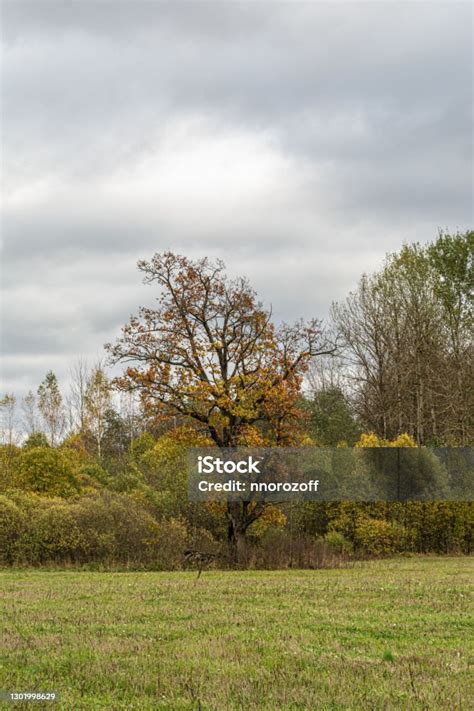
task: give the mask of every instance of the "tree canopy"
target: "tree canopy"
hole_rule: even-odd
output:
[[[204,427],[217,446],[233,446],[243,443],[287,443],[294,441],[297,430],[295,423],[299,415],[297,404],[303,377],[312,358],[332,349],[324,342],[320,321],[314,320],[276,327],[270,311],[264,308],[245,278],[227,279],[222,261],[212,262],[206,258],[195,261],[170,253],[155,255],[150,262],[139,261],[139,268],[144,274],[144,283],[158,286],[157,304],[154,308],[142,307],[123,329],[121,339],[107,346],[113,363],[130,363],[123,378],[117,380],[119,387],[138,391],[149,408],[163,417],[178,416],[189,418]]]

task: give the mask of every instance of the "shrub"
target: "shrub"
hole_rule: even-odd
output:
[[[362,548],[364,552],[375,555],[385,555],[406,549],[407,532],[403,526],[395,522],[391,522],[379,519],[370,518],[365,516],[360,516],[357,521],[355,532],[355,542],[357,547]]]
[[[353,546],[352,542],[345,538],[345,537],[342,533],[335,531],[330,531],[324,536],[323,540],[328,547],[330,551],[336,554],[341,555],[349,555],[353,550]]]
[[[0,563],[3,565],[12,565],[17,561],[19,548],[18,545],[24,535],[26,527],[26,516],[21,510],[19,506],[5,496],[0,496]]]
[[[251,539],[258,540],[268,531],[273,528],[279,529],[284,528],[287,522],[287,517],[279,508],[273,505],[269,505],[264,510],[261,516],[254,522],[253,522],[248,530],[248,534]]]
[[[85,543],[84,534],[80,529],[75,519],[72,504],[56,500],[51,500],[43,503],[35,512],[32,526],[30,530],[33,546],[36,550],[39,562],[57,562],[77,560],[81,558]]]
[[[0,491],[4,491],[14,485],[15,465],[21,450],[14,445],[0,445]]]
[[[248,555],[247,565],[254,567],[266,569],[292,568],[307,568],[314,569],[340,566],[346,564],[347,555],[335,552],[330,547],[324,539],[307,536],[301,536],[293,537],[287,529],[272,528],[268,530],[262,537],[258,544],[250,547]]]
[[[162,567],[171,559],[171,550],[180,555],[185,546],[181,545],[182,537],[177,537],[171,528],[162,530],[160,541],[158,537],[158,525],[152,516],[138,506],[127,496],[108,492],[84,496],[74,499],[46,498],[29,493],[14,492],[9,496],[0,497],[0,543],[2,547],[0,562],[6,565],[21,563],[33,565],[44,563],[82,563],[129,564],[132,560],[134,564],[154,566],[159,558],[160,545],[164,552]]]
[[[181,519],[171,519],[162,521],[158,526],[156,547],[154,550],[154,567],[161,570],[167,570],[181,568],[183,561],[183,553],[187,546],[188,535],[185,523]]]
[[[78,493],[80,486],[72,453],[48,447],[32,447],[21,452],[15,463],[15,484],[21,489],[36,492],[43,495],[68,497]]]
[[[142,456],[156,445],[156,441],[150,433],[145,432],[140,435],[131,441],[129,448],[132,459],[138,462]]]
[[[122,562],[134,561],[141,563],[152,560],[156,549],[158,528],[156,522],[151,515],[144,511],[127,495],[108,492],[101,492],[100,494],[85,496],[75,501],[73,508],[73,516],[84,537],[84,559],[89,560],[116,560]]]
[[[23,445],[23,449],[29,449],[39,447],[49,447],[49,443],[46,435],[42,432],[34,432],[29,435]]]
[[[110,484],[111,476],[99,463],[91,461],[93,462],[87,462],[81,465],[78,471],[78,478],[82,486],[91,486],[96,487],[99,485],[105,485]]]

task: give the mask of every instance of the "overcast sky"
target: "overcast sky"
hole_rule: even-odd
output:
[[[331,301],[343,298],[363,273],[379,266],[386,251],[398,249],[404,241],[430,241],[441,227],[464,230],[472,226],[472,3],[350,2],[344,3],[128,2],[17,0],[2,3],[2,142],[3,206],[2,229],[2,392],[35,390],[48,369],[53,369],[65,387],[69,366],[79,354],[96,360],[139,304],[151,301],[152,289],[142,285],[135,261],[168,249],[194,257],[207,255],[224,258],[230,273],[248,275],[263,300],[272,304],[277,318],[326,317]]]

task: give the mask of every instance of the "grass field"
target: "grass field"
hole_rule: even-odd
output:
[[[49,707],[59,709],[246,709],[430,709],[472,709],[469,669],[473,635],[469,612],[473,559],[464,558],[408,558],[357,564],[354,568],[340,570],[253,572],[205,572],[196,583],[196,573],[118,573],[1,571],[4,658],[0,688],[9,691],[59,691],[61,700]]]

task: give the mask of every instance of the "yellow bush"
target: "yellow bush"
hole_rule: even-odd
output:
[[[361,548],[366,552],[375,555],[384,555],[396,552],[405,548],[407,535],[404,527],[397,523],[384,520],[360,516],[357,521],[355,529],[355,542],[357,547]]]
[[[15,461],[15,472],[14,476],[15,486],[21,489],[38,493],[43,495],[68,497],[78,493],[80,486],[77,474],[77,463],[73,452],[47,447],[34,447],[22,451]]]

